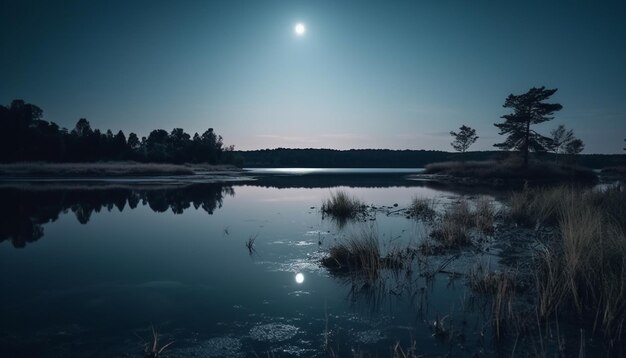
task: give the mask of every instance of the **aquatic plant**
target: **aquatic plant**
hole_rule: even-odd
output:
[[[453,248],[469,244],[470,242],[470,236],[468,230],[475,224],[474,215],[468,203],[464,198],[448,207],[444,213],[441,220],[431,232],[430,236],[438,242],[444,247],[449,248]]]
[[[470,270],[467,276],[471,288],[478,293],[491,296],[491,306],[492,321],[497,337],[501,337],[503,333],[503,327],[510,321],[515,319],[513,304],[513,300],[515,293],[515,273],[511,271],[491,271],[481,263]]]
[[[174,340],[160,347],[159,346],[159,335],[157,330],[155,330],[154,326],[151,326],[152,335],[152,339],[151,343],[145,342],[144,345],[144,358],[156,358],[160,357],[163,352],[170,346],[174,343]]]
[[[366,209],[366,205],[356,198],[351,196],[343,190],[339,190],[330,193],[330,197],[323,202],[321,209],[322,214],[331,216],[338,219],[347,219],[356,217],[359,213],[363,213]]]
[[[376,277],[381,266],[381,253],[379,243],[378,232],[373,229],[350,234],[344,241],[337,245],[330,248],[328,256],[322,260],[323,266],[335,271],[353,272],[358,271],[363,273],[367,276],[372,277]]]
[[[435,199],[431,199],[422,197],[415,196],[412,200],[408,210],[411,216],[417,219],[430,220],[434,218],[436,214],[435,208],[437,203]]]
[[[256,251],[254,247],[254,245],[258,236],[258,232],[257,234],[251,235],[248,239],[245,244],[246,248],[248,248],[250,254],[252,254]]]

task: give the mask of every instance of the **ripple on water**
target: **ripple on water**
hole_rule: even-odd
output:
[[[294,337],[299,331],[299,329],[293,325],[277,323],[270,323],[253,327],[250,331],[250,335],[253,339],[258,341],[277,342],[285,341]]]

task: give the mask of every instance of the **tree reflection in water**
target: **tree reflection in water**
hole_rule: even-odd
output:
[[[44,236],[43,225],[57,220],[60,214],[71,210],[82,225],[88,223],[92,214],[105,209],[110,211],[116,208],[121,212],[127,207],[133,210],[140,205],[147,205],[155,212],[165,212],[170,208],[174,214],[181,214],[192,206],[196,209],[201,209],[212,215],[216,209],[221,208],[225,196],[234,196],[235,192],[232,186],[220,184],[188,184],[190,185],[114,186],[110,185],[102,186],[69,186],[49,188],[45,186],[37,187],[10,187],[0,188],[0,216],[0,242],[10,241],[15,248],[22,248]]]

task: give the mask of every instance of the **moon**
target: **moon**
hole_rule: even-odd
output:
[[[297,273],[295,277],[295,281],[299,284],[303,283],[304,279],[304,275],[301,273]]]
[[[306,30],[306,28],[304,24],[302,23],[297,23],[294,28],[295,34],[298,36],[302,36],[305,34]]]

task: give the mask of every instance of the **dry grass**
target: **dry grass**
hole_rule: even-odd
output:
[[[322,260],[322,265],[334,271],[353,272],[360,272],[371,278],[377,277],[379,269],[383,267],[378,234],[376,230],[371,229],[369,230],[363,230],[357,234],[353,233],[343,242],[331,248],[328,256]]]
[[[493,322],[497,337],[501,337],[504,328],[507,323],[515,318],[513,303],[515,292],[515,274],[509,271],[505,272],[494,272],[487,269],[482,265],[478,265],[471,270],[468,275],[470,286],[473,290],[483,294],[488,294],[492,296],[492,310]]]
[[[557,223],[563,202],[563,198],[567,196],[572,189],[564,186],[549,188],[538,188],[530,189],[526,187],[521,191],[512,194],[509,201],[510,207],[509,212],[509,216],[517,222],[521,224],[532,225],[538,224],[543,225],[553,225]]]
[[[420,197],[414,197],[411,202],[409,209],[410,215],[417,219],[431,220],[435,217],[436,213],[435,209],[437,205],[436,199],[432,198],[432,199]]]
[[[545,317],[556,311],[574,310],[582,319],[593,321],[593,330],[601,328],[613,345],[621,341],[626,317],[626,215],[626,194],[615,189],[604,192],[594,192],[563,188],[556,188],[554,192],[561,196],[556,211],[559,233],[559,240],[545,247],[540,258],[541,269],[537,276],[538,296],[538,306],[540,314]]]
[[[444,248],[454,248],[470,244],[471,240],[470,230],[477,227],[481,232],[488,233],[493,232],[493,227],[495,219],[495,208],[489,199],[485,198],[480,198],[477,202],[473,210],[467,200],[463,199],[448,207],[444,213],[440,221],[431,232],[430,236],[441,244]]]
[[[493,203],[488,197],[482,197],[477,200],[475,204],[474,217],[475,225],[481,232],[486,233],[492,233],[494,230],[494,226],[496,211],[495,207]]]
[[[467,245],[471,242],[467,227],[458,221],[450,221],[442,224],[431,231],[431,237],[441,244],[444,248],[456,248]]]
[[[330,197],[321,205],[321,210],[324,215],[329,215],[338,219],[347,219],[356,217],[360,213],[365,212],[366,206],[359,200],[351,196],[343,190],[338,190],[334,192],[331,192]]]

